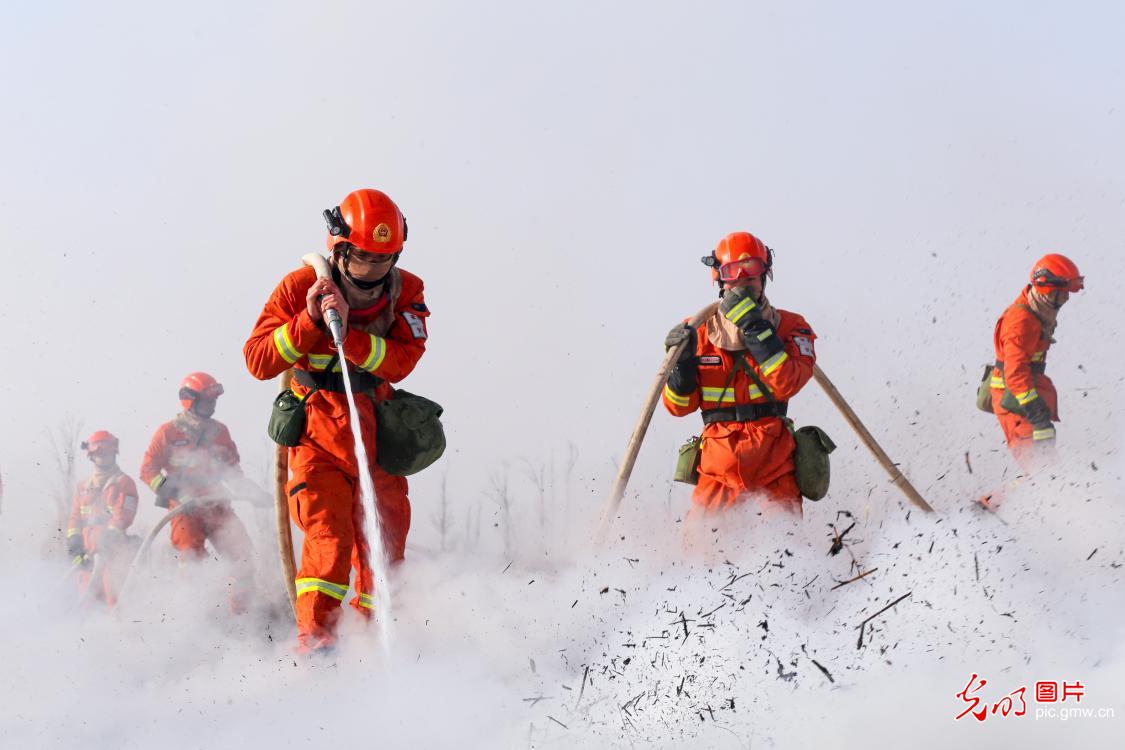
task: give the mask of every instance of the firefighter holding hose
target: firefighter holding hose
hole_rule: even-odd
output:
[[[363,189],[349,193],[337,207],[324,213],[328,223],[329,277],[320,279],[309,265],[285,276],[268,299],[243,349],[250,374],[264,381],[293,368],[292,393],[303,400],[305,426],[288,453],[289,480],[286,486],[291,519],[305,534],[296,581],[296,614],[299,652],[309,653],[335,646],[342,602],[348,597],[351,569],[357,570],[351,606],[365,619],[372,619],[375,600],[358,473],[367,470],[372,476],[384,550],[391,563],[403,560],[411,513],[406,478],[389,474],[377,464],[375,402],[389,397],[394,384],[410,374],[426,349],[428,312],[421,279],[397,266],[407,235],[407,224],[397,205],[381,190]],[[355,395],[359,425],[370,465],[358,467],[343,376],[346,370]],[[339,315],[343,332],[343,361],[325,321]]]

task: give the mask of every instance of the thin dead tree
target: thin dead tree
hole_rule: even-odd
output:
[[[493,473],[490,479],[490,487],[488,493],[491,498],[499,507],[500,518],[499,525],[502,525],[502,534],[505,555],[511,558],[513,551],[512,514],[508,467],[506,465]]]
[[[83,427],[82,422],[69,416],[64,422],[56,427],[54,431],[48,433],[51,448],[54,473],[51,493],[56,509],[57,528],[62,529],[66,527],[71,502],[77,485],[76,466],[81,432]]]
[[[440,494],[440,504],[438,509],[430,519],[438,531],[440,539],[440,551],[445,552],[447,548],[447,541],[450,525],[450,513],[447,488],[448,472],[448,465],[442,475]]]
[[[542,461],[536,464],[527,459],[522,459],[521,466],[522,472],[536,489],[539,512],[539,524],[541,534],[545,533],[547,526],[547,516],[548,512],[546,503],[547,485],[546,469]]]
[[[567,457],[565,477],[565,498],[568,515],[571,507],[571,487],[573,474],[577,464],[579,452],[577,446],[572,442],[568,441],[567,446]]]

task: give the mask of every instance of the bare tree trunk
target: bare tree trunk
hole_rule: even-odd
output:
[[[56,510],[57,528],[65,529],[74,493],[77,485],[76,470],[76,461],[82,426],[81,422],[73,418],[67,418],[63,423],[56,427],[55,432],[49,433],[55,470],[53,494]]]
[[[499,505],[501,518],[500,522],[503,528],[503,534],[504,552],[507,557],[512,557],[513,549],[511,499],[509,484],[509,474],[506,465],[492,475],[490,493],[494,501]]]
[[[574,443],[568,441],[567,445],[568,450],[565,479],[566,479],[565,494],[566,507],[568,516],[571,508],[571,492],[572,478],[578,459],[578,450]]]
[[[529,460],[523,459],[523,473],[531,482],[536,489],[539,512],[539,522],[541,534],[545,534],[547,523],[547,512],[546,495],[547,487],[546,470],[543,463],[534,464]]]
[[[442,477],[440,496],[440,504],[438,512],[432,519],[439,532],[440,540],[440,551],[444,553],[447,547],[447,537],[449,529],[449,507],[447,490],[448,470],[447,465]]]

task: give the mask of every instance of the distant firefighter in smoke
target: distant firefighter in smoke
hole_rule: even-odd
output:
[[[209,541],[231,570],[231,610],[238,615],[247,609],[253,581],[251,540],[243,524],[232,510],[230,494],[223,480],[241,477],[239,453],[226,425],[213,418],[218,398],[223,392],[223,386],[207,373],[195,372],[185,377],[178,391],[183,411],[172,420],[160,426],[154,435],[142,463],[140,477],[156,494],[156,506],[172,510],[189,501],[192,505],[171,520],[171,542],[184,560],[201,560],[205,554],[205,542]]]
[[[66,530],[67,551],[73,565],[81,567],[78,573],[83,599],[99,599],[110,606],[115,606],[120,575],[128,561],[131,548],[125,533],[136,517],[138,498],[136,484],[118,466],[119,440],[108,431],[100,430],[90,435],[80,446],[94,466],[93,474],[79,484],[73,500]]]

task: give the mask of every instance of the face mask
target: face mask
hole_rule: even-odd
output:
[[[199,396],[193,403],[191,410],[195,415],[205,419],[210,417],[214,414],[216,406],[216,400],[212,399],[205,399]]]
[[[101,469],[112,467],[115,463],[115,453],[108,451],[99,451],[88,455],[94,466]]]

